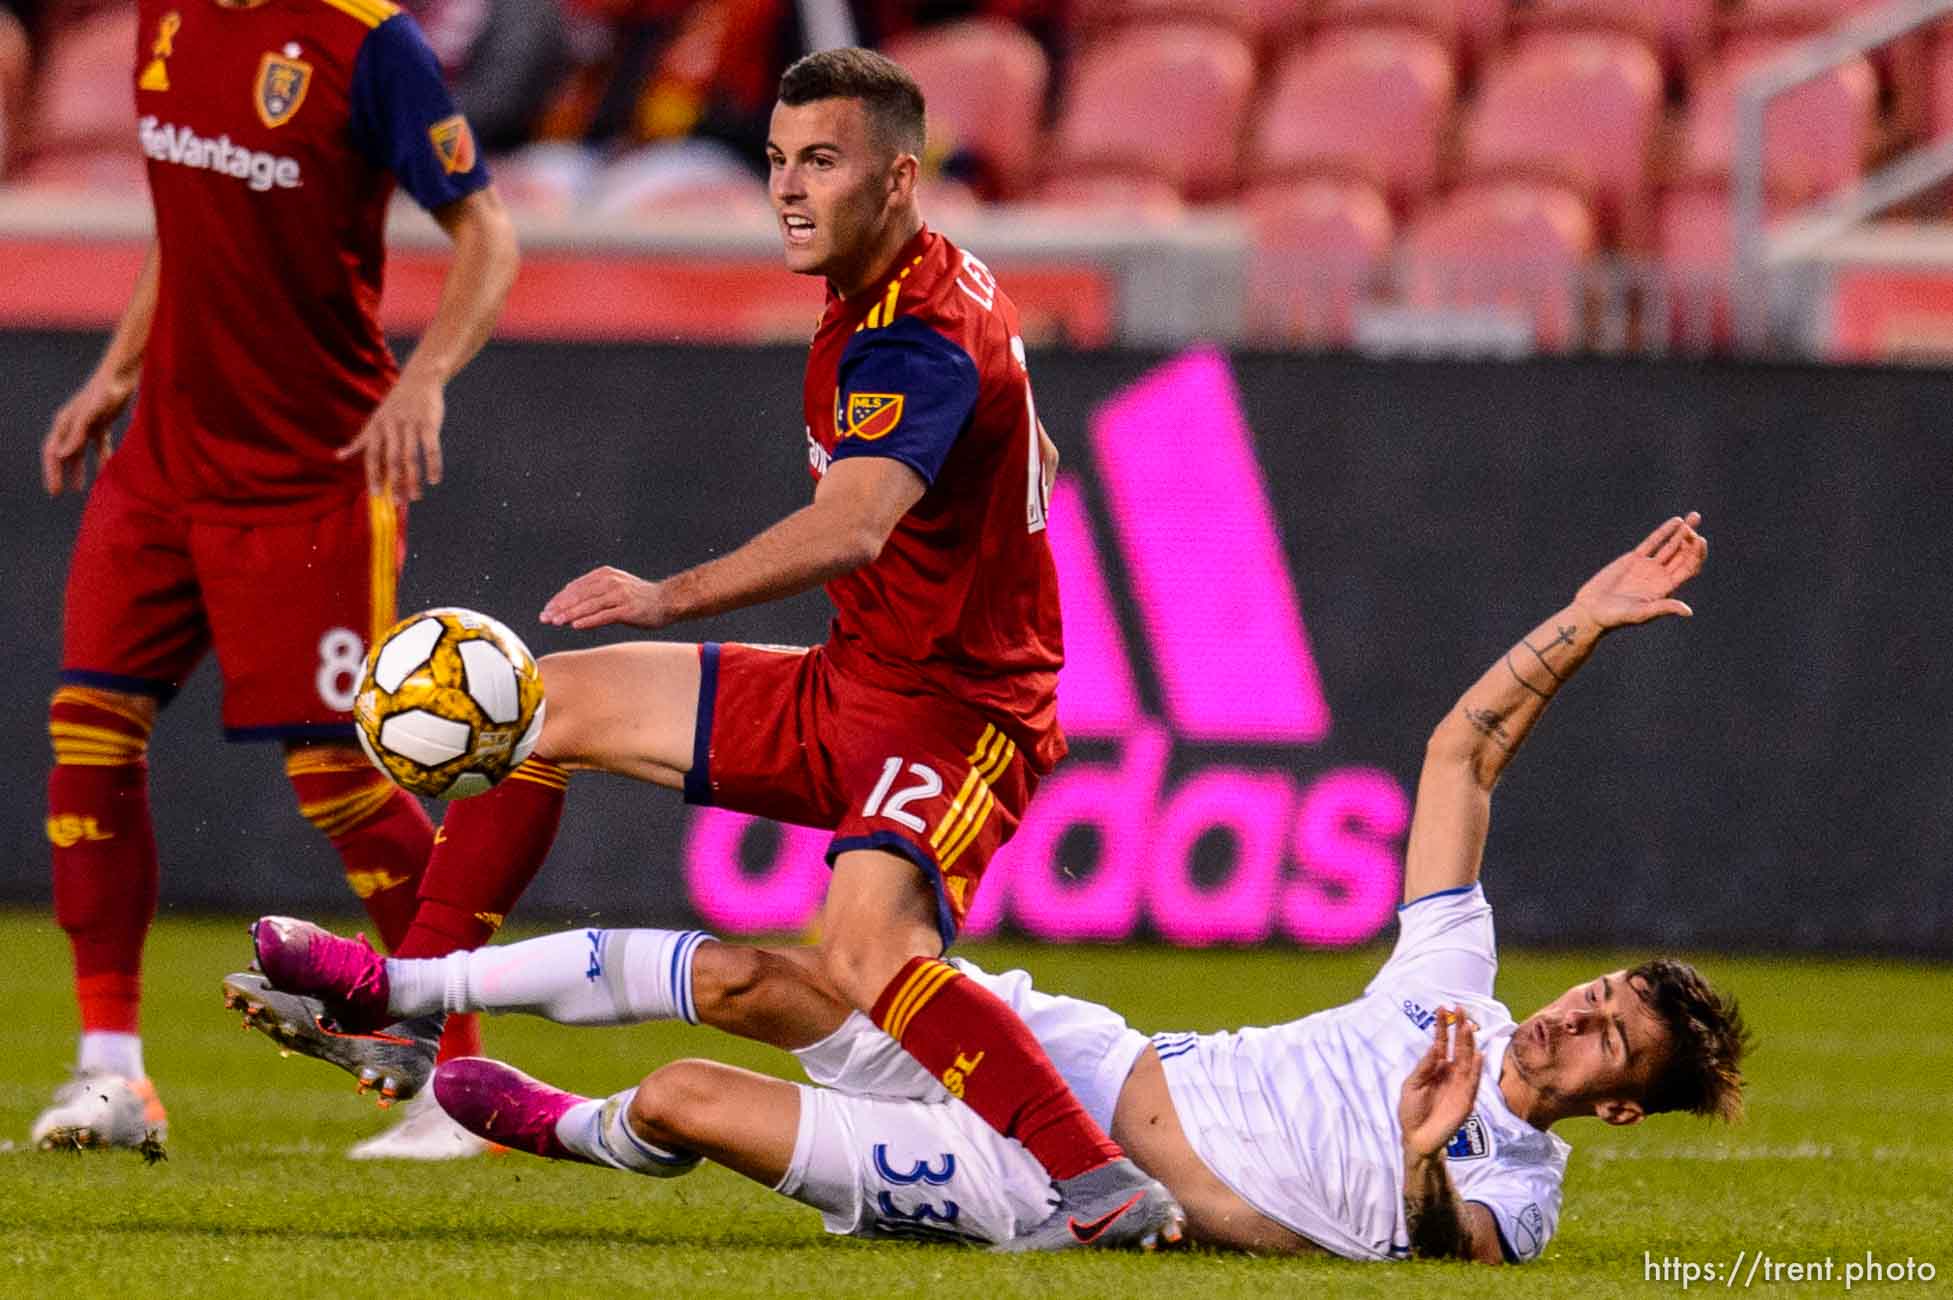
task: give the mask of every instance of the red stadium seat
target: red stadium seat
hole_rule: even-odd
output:
[[[1090,40],[1107,34],[1110,29],[1138,24],[1199,22],[1220,24],[1256,44],[1300,27],[1306,16],[1306,6],[1298,0],[1073,0],[1070,10],[1071,28]]]
[[[1679,81],[1685,72],[1709,52],[1715,39],[1716,0],[1535,0],[1515,16],[1513,28],[1521,37],[1532,32],[1577,30],[1610,31],[1638,38],[1658,53],[1671,77]]]
[[[1647,0],[1533,0],[1514,13],[1511,26],[1514,33],[1521,36],[1540,31],[1589,31],[1612,32],[1636,37],[1655,49],[1662,42],[1662,10]]]
[[[1458,0],[1319,0],[1316,19],[1323,30],[1354,27],[1389,27],[1422,30],[1440,39],[1449,50],[1458,51],[1465,33],[1467,16],[1474,17],[1480,22],[1486,21],[1482,6],[1461,5]],[[1475,10],[1470,16],[1465,11],[1468,7]]]
[[[137,17],[134,5],[97,12],[57,28],[47,43],[38,85],[30,148],[36,152],[69,152],[79,149],[118,146],[136,154],[132,64],[138,44]]]
[[[1087,49],[1078,60],[1057,128],[1057,170],[1151,172],[1194,200],[1222,196],[1234,189],[1243,125],[1254,80],[1254,59],[1245,40],[1214,26],[1147,26],[1121,30]]]
[[[1359,29],[1332,32],[1309,49],[1292,53],[1275,71],[1253,139],[1250,165],[1255,178],[1270,179],[1314,173],[1338,173],[1363,177],[1383,187],[1399,212],[1407,211],[1436,185],[1440,131],[1455,99],[1455,75],[1450,58],[1435,38],[1421,32]]]
[[[1727,9],[1724,20],[1725,30],[1732,36],[1763,35],[1780,37],[1805,35],[1846,22],[1854,13],[1882,4],[1886,0],[1743,0]]]
[[[1691,186],[1669,192],[1661,201],[1657,218],[1662,290],[1666,302],[1660,306],[1672,346],[1680,350],[1705,351],[1729,346],[1733,337],[1729,298],[1732,259],[1729,198],[1726,190],[1711,186]]]
[[[1186,206],[1178,188],[1154,174],[1093,171],[1056,175],[1038,190],[1029,205],[1013,205],[1066,212],[1117,213],[1127,220],[1174,221],[1184,214]]]
[[[1661,200],[1657,218],[1657,244],[1661,260],[1660,281],[1665,302],[1652,307],[1665,316],[1671,348],[1692,352],[1727,348],[1733,341],[1733,319],[1730,298],[1733,270],[1731,198],[1726,190],[1713,184],[1692,184],[1669,191]],[[1768,204],[1770,218],[1780,215],[1792,204],[1779,200]]]
[[[1567,351],[1580,341],[1586,316],[1583,269],[1599,245],[1596,223],[1586,203],[1573,190],[1546,183],[1508,181],[1467,187],[1454,193],[1419,217],[1404,242],[1407,300],[1415,306],[1444,309],[1497,308],[1520,314],[1530,325],[1536,346],[1547,351]]]
[[[718,147],[693,141],[644,147],[617,157],[596,176],[582,196],[583,209],[597,216],[693,218],[731,226],[768,229],[777,221],[764,183]]]
[[[1257,187],[1243,198],[1253,239],[1247,310],[1251,338],[1268,343],[1340,346],[1350,343],[1358,308],[1370,297],[1388,263],[1395,231],[1389,207],[1380,189],[1358,180],[1321,177]]]
[[[1942,29],[1934,34],[1930,48],[1930,81],[1928,126],[1932,137],[1936,139],[1953,134],[1953,29]]]
[[[913,32],[890,41],[885,51],[911,72],[923,89],[929,110],[932,148],[967,150],[981,160],[999,197],[1019,192],[1034,181],[1042,118],[1050,75],[1049,60],[1035,39],[1017,25],[998,19],[978,18]]]
[[[493,161],[495,187],[508,204],[523,211],[560,218],[573,212],[602,165],[594,152],[567,140],[537,143]]]
[[[1806,198],[1838,188],[1860,176],[1876,117],[1877,81],[1869,62],[1856,58],[1825,75],[1785,93],[1770,104],[1765,115],[1765,180],[1774,195]],[[1782,46],[1746,40],[1731,47],[1724,59],[1697,84],[1688,109],[1681,176],[1690,183],[1724,183],[1729,175],[1734,149],[1736,86],[1742,74]]]
[[[1508,13],[1505,0],[1459,0],[1459,14],[1464,58],[1472,66],[1482,66],[1502,44],[1507,34]]]
[[[1652,144],[1662,108],[1662,78],[1653,53],[1633,38],[1596,33],[1537,34],[1488,71],[1481,92],[1469,113],[1465,131],[1466,175],[1486,180],[1515,175],[1547,180],[1572,188],[1593,202],[1605,228],[1630,245],[1639,241]]]

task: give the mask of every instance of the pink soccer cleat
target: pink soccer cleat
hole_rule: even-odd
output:
[[[567,1147],[557,1135],[557,1124],[565,1112],[588,1099],[553,1087],[507,1064],[481,1057],[466,1057],[445,1062],[436,1069],[433,1080],[433,1096],[448,1117],[473,1134],[495,1144],[551,1159],[599,1163]]]
[[[257,966],[271,986],[280,991],[314,997],[320,1000],[334,1028],[347,1033],[370,1033],[397,1019],[388,1012],[388,981],[383,957],[374,951],[363,935],[349,941],[310,923],[290,917],[265,916],[251,926]]]

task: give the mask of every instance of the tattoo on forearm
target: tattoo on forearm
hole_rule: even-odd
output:
[[[1508,751],[1511,747],[1511,741],[1503,726],[1503,716],[1492,709],[1475,709],[1466,705],[1461,712],[1474,729]]]
[[[1533,655],[1539,664],[1557,684],[1564,680],[1552,667],[1541,650],[1533,646],[1529,640],[1522,643]],[[1559,646],[1572,644],[1570,628],[1561,628],[1559,636],[1549,642],[1547,648],[1551,649]]]
[[[1550,699],[1552,692],[1541,689],[1526,679],[1512,663],[1510,651],[1504,661],[1509,671],[1516,681],[1528,691],[1543,700]],[[1548,669],[1549,677],[1552,671]]]

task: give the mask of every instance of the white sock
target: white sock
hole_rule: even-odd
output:
[[[573,1152],[616,1169],[659,1177],[675,1177],[690,1171],[699,1162],[696,1156],[675,1152],[641,1140],[629,1127],[626,1116],[637,1089],[633,1087],[606,1099],[594,1099],[577,1104],[559,1118],[556,1128],[557,1138]]]
[[[80,1034],[77,1062],[78,1069],[84,1073],[106,1073],[132,1080],[145,1078],[140,1035],[117,1032],[91,1031]]]
[[[403,1017],[446,1011],[527,1012],[562,1024],[619,1025],[673,1019],[699,1024],[692,992],[692,964],[697,948],[713,937],[701,931],[591,929],[557,934],[430,959],[387,959],[390,1012]]]

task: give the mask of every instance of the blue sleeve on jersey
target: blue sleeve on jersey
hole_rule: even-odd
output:
[[[361,45],[352,76],[350,127],[355,144],[374,165],[387,169],[423,208],[434,211],[485,187],[490,177],[475,147],[472,132],[454,104],[424,34],[409,14],[401,13],[374,27]]]
[[[902,461],[931,485],[975,407],[979,389],[976,364],[967,351],[921,321],[905,315],[886,327],[860,331],[849,341],[838,368],[835,460],[856,456],[880,456]]]

